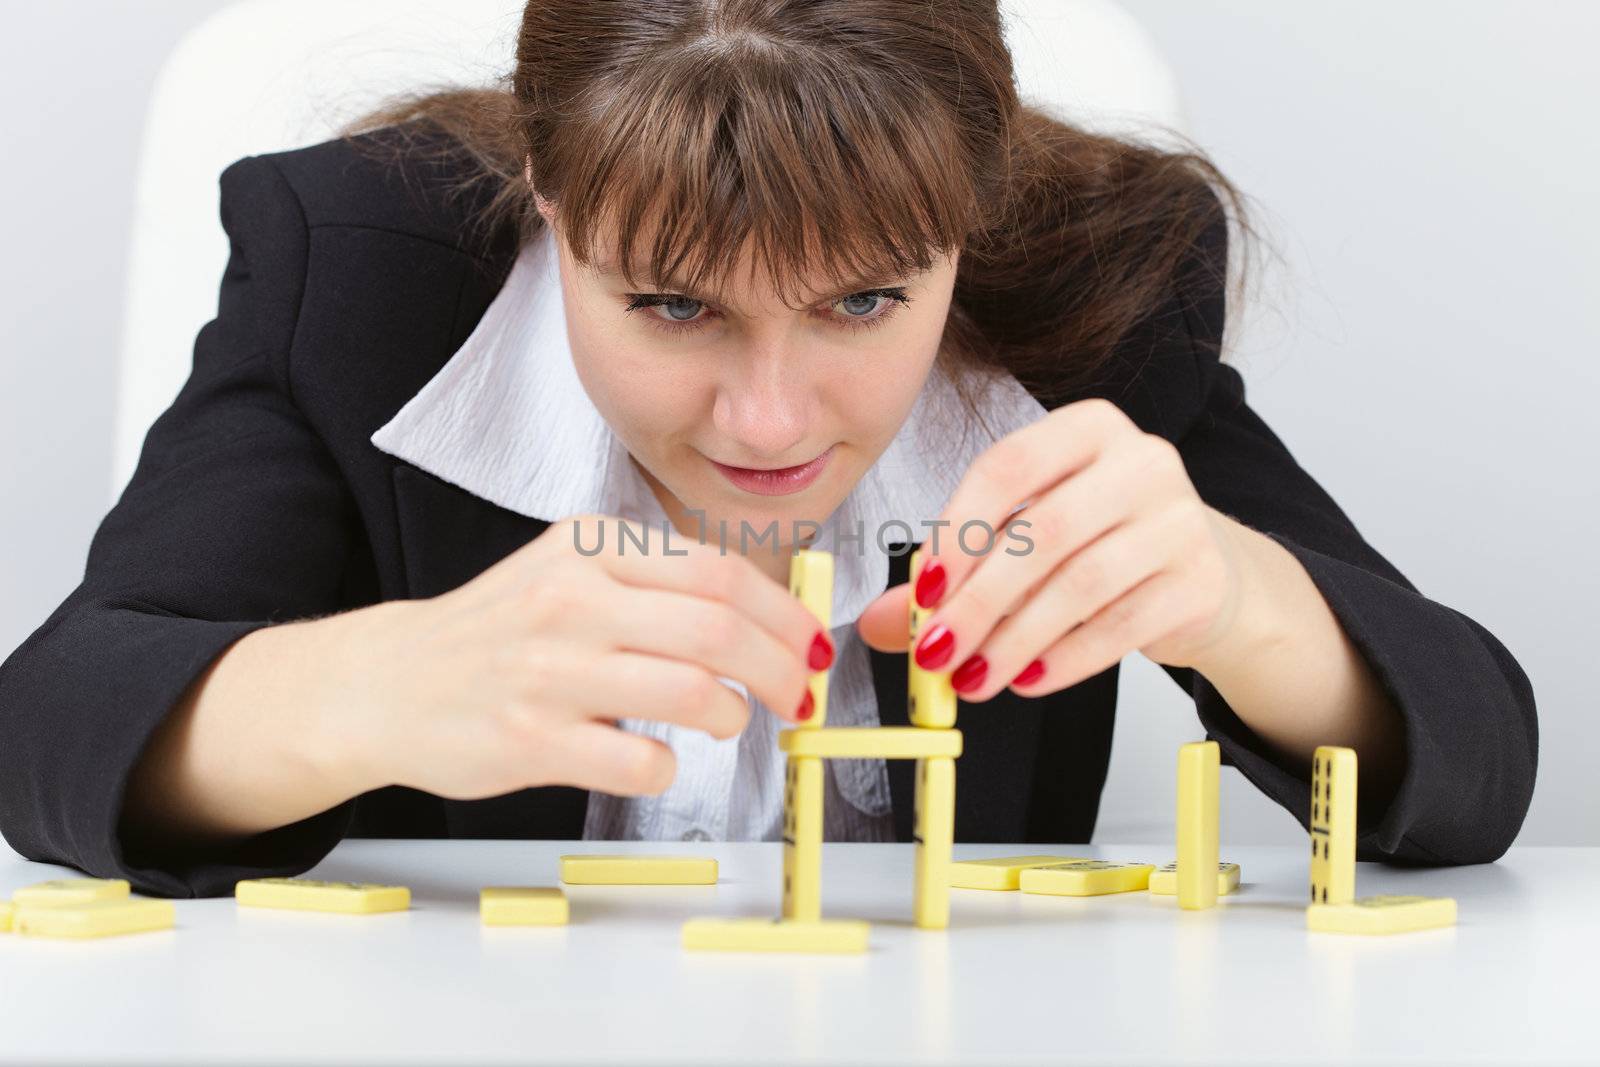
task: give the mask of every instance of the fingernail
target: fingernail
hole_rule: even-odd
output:
[[[808,721],[812,716],[815,709],[813,696],[809,688],[808,688],[796,712],[796,719],[800,721]]]
[[[925,632],[916,648],[915,657],[918,666],[926,670],[936,670],[948,662],[952,656],[955,645],[955,635],[945,624],[940,623]]]
[[[816,634],[810,647],[808,655],[808,666],[813,671],[819,671],[827,669],[834,660],[834,649],[831,642],[825,634],[819,630]]]
[[[1034,659],[1020,672],[1012,682],[1012,686],[1027,686],[1036,682],[1045,674],[1045,663],[1040,659]]]
[[[952,673],[951,680],[952,687],[958,692],[970,692],[980,687],[987,673],[988,665],[986,660],[981,654],[971,656]]]
[[[947,571],[941,561],[933,560],[923,567],[917,579],[915,587],[915,595],[918,606],[925,609],[934,607],[944,595],[947,583]]]

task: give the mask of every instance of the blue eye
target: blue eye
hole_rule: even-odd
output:
[[[876,302],[884,298],[878,294],[862,292],[852,295],[839,302],[839,306],[853,317],[864,317],[879,306]]]
[[[679,322],[692,320],[697,314],[702,305],[697,301],[681,296],[673,296],[659,304],[670,317]]]
[[[860,291],[836,301],[831,307],[841,309],[842,314],[835,317],[842,329],[863,329],[876,327],[888,319],[902,306],[910,302],[903,286]],[[700,316],[698,312],[709,307],[703,302],[680,294],[660,293],[627,294],[626,312],[657,308],[665,309],[666,316],[653,314],[645,316],[651,325],[670,333],[681,333],[701,328],[712,316]]]

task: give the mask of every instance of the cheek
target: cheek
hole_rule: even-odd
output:
[[[569,338],[575,370],[586,392],[603,418],[630,451],[643,459],[660,452],[664,440],[691,436],[705,415],[701,401],[704,389],[681,368],[674,368],[671,362],[663,359],[661,350],[647,348],[635,337],[623,337],[613,330],[586,331],[569,321]]]
[[[919,320],[913,328],[892,332],[894,337],[852,350],[849,370],[830,383],[831,404],[859,442],[885,448],[906,419],[920,394],[937,354],[943,331],[943,316],[931,322]]]

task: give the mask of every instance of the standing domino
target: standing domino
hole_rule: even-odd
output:
[[[918,928],[945,929],[949,921],[949,895],[953,845],[955,778],[955,760],[948,757],[918,759],[916,766],[915,817],[914,919]]]
[[[908,718],[913,725],[919,727],[946,728],[953,727],[957,717],[957,698],[952,685],[951,674],[924,670],[916,664],[915,649],[922,626],[932,610],[920,608],[914,594],[908,597],[909,610],[908,631]],[[924,549],[918,548],[911,557],[910,573],[914,582],[921,569]]]
[[[782,916],[786,919],[813,921],[820,920],[820,868],[824,802],[823,763],[821,757],[789,755],[784,798],[783,872]]]
[[[1217,899],[1217,874],[1219,862],[1219,823],[1218,806],[1220,750],[1216,742],[1208,741],[1181,745],[1178,758],[1176,831],[1177,843],[1176,877],[1178,904],[1183,909],[1205,909],[1215,906]]]
[[[818,620],[824,633],[830,630],[834,571],[832,555],[824,551],[807,549],[798,549],[791,560],[789,589]],[[828,687],[828,674],[825,670],[812,673],[809,682],[809,691],[813,705],[812,716],[796,725],[801,729],[814,729],[824,727],[826,719]]]
[[[1316,904],[1344,904],[1354,900],[1356,819],[1357,755],[1353,749],[1321,745],[1315,750],[1311,802],[1311,903]]]

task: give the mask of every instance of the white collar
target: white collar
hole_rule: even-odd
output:
[[[646,521],[659,530],[666,515],[580,382],[569,347],[554,235],[548,228],[522,249],[504,285],[466,341],[439,372],[370,439],[377,448],[510,511],[549,522],[582,513],[610,514]],[[921,541],[971,463],[993,440],[1042,417],[1046,410],[1010,375],[997,376],[980,394],[981,422],[974,422],[945,374],[933,372],[896,437],[823,527],[814,547],[833,550],[840,530],[864,532],[860,549],[837,554],[832,626],[850,625],[888,585],[888,559],[876,535],[894,520],[909,525],[913,541]],[[889,525],[891,543],[904,530]]]

